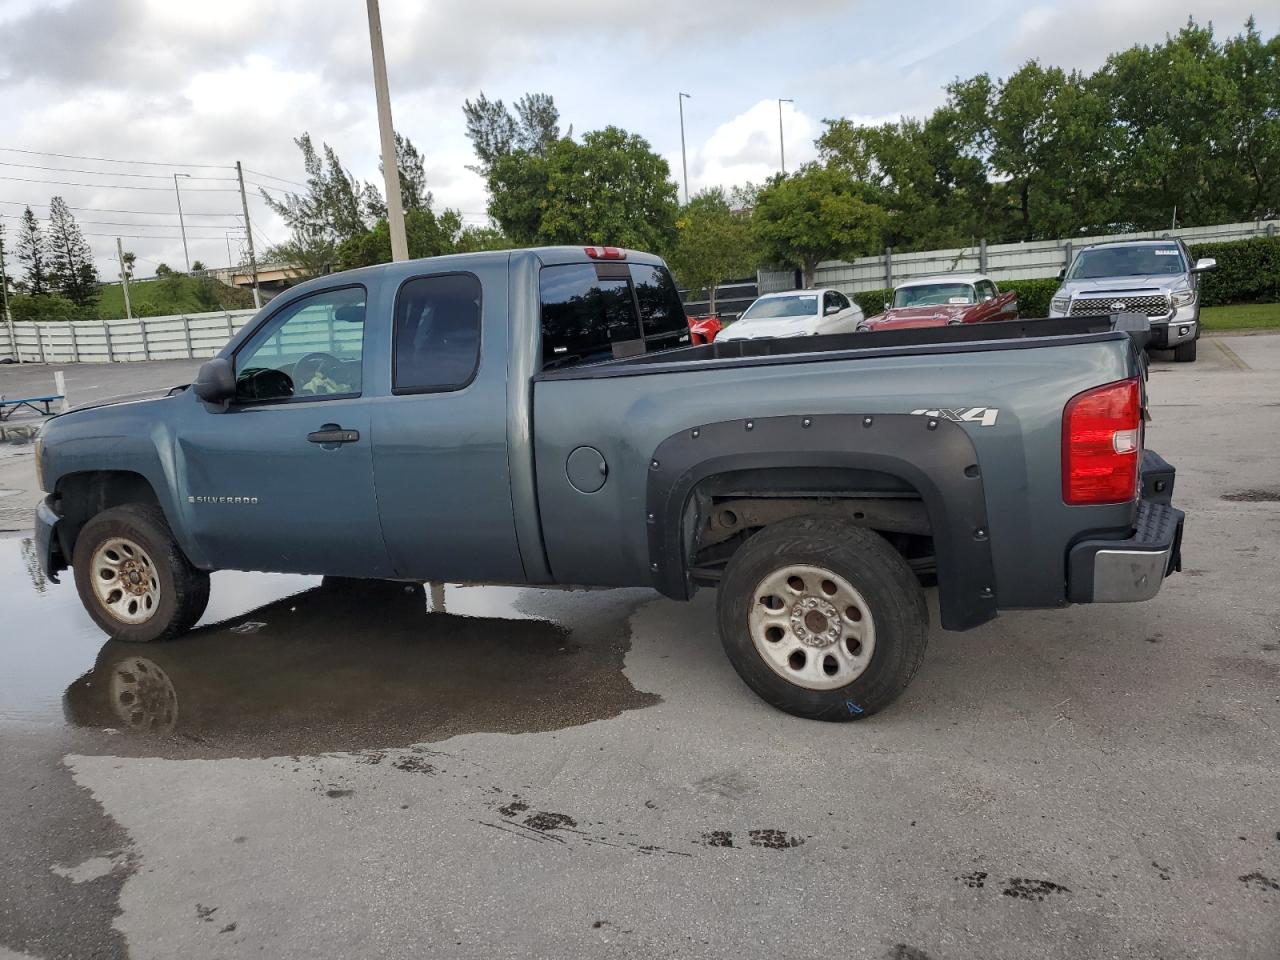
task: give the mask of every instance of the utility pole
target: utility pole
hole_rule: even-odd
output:
[[[236,168],[245,225],[249,262],[251,273],[253,297],[255,309],[260,309],[262,305],[259,289],[258,274],[251,225],[250,221],[241,162],[236,160]]]
[[[21,363],[21,358],[18,350],[14,325],[10,311],[7,293],[7,278],[3,237],[0,235],[0,299],[3,305],[3,314],[15,360]]]
[[[691,95],[681,92],[678,98],[680,117],[682,160],[684,191],[684,196],[686,207],[689,202],[689,197],[687,171],[687,162],[685,140],[685,135],[683,113],[683,99],[691,99]]]
[[[121,238],[117,237],[116,240],[117,251],[120,268],[120,274],[122,285],[123,295],[127,318],[131,320],[132,316],[127,272],[123,258],[123,251]]]
[[[190,178],[190,174],[180,173],[174,173],[174,178],[175,192],[177,199],[177,205],[184,250],[184,257],[186,264],[186,271],[189,275],[191,271],[187,240],[184,221],[181,204],[180,192],[178,182],[178,177]]]
[[[408,250],[389,95],[387,74],[378,0],[367,0],[370,39],[385,185],[389,227],[393,262],[408,260]]]
[[[782,174],[785,175],[786,171],[785,164],[785,147],[783,129],[783,116],[782,103],[794,103],[793,99],[778,98],[779,125],[780,145],[780,165]]]

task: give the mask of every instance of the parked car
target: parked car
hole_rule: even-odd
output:
[[[952,274],[918,279],[901,284],[894,289],[892,299],[883,312],[866,320],[858,327],[859,331],[929,327],[1016,319],[1018,315],[1018,301],[1016,291],[1000,292],[994,281],[981,274],[956,275]]]
[[[689,316],[688,321],[691,334],[691,343],[695,345],[703,345],[713,342],[722,329],[722,324],[719,315],[699,315],[697,316]]]
[[[1062,284],[1051,300],[1050,316],[1054,317],[1134,311],[1148,315],[1152,329],[1151,349],[1172,349],[1176,362],[1194,362],[1200,333],[1199,274],[1217,269],[1216,259],[1208,258],[1193,261],[1185,242],[1175,239],[1119,241],[1084,248],[1075,255],[1070,267],[1058,274]]]
[[[718,335],[717,342],[732,340],[778,338],[853,332],[864,317],[861,309],[842,293],[834,290],[810,289],[767,294],[756,299],[741,316]]]
[[[317,278],[283,292],[199,370],[196,381],[153,398],[78,408],[46,422],[34,454],[44,498],[35,518],[35,551],[50,580],[70,565],[83,606],[106,634],[123,641],[160,641],[191,629],[207,606],[211,570],[234,569],[412,581],[650,587],[678,601],[716,586],[719,633],[730,660],[750,689],[779,708],[804,717],[849,721],[880,711],[906,687],[924,657],[929,620],[920,578],[936,579],[941,627],[960,631],[986,623],[1002,609],[1150,599],[1178,564],[1183,514],[1170,505],[1175,471],[1143,446],[1145,319],[1088,317],[812,338],[742,340],[670,349],[689,337],[686,315],[665,265],[655,256],[610,248],[554,247],[402,261]]]

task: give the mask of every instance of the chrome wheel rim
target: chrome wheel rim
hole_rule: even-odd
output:
[[[792,684],[812,690],[830,690],[846,686],[862,674],[870,663],[875,648],[875,627],[870,608],[863,596],[848,580],[825,568],[809,565],[788,565],[771,572],[760,581],[753,594],[749,625],[753,643],[761,658],[774,672]]]
[[[126,624],[135,625],[147,622],[158,609],[161,593],[158,571],[148,553],[134,541],[123,537],[112,537],[100,544],[91,556],[90,571],[94,592],[101,606],[115,619]]]

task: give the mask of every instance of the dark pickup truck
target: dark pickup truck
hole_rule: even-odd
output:
[[[156,641],[188,631],[207,605],[210,570],[295,572],[357,578],[543,585],[650,586],[670,598],[687,599],[701,586],[717,587],[719,632],[730,660],[750,688],[781,709],[812,718],[849,721],[875,713],[904,690],[924,656],[928,618],[922,584],[937,581],[941,627],[960,631],[988,622],[1002,609],[1149,599],[1177,566],[1183,514],[1170,505],[1175,471],[1143,445],[1146,318],[1079,317],[933,329],[693,345],[677,292],[661,259],[615,248],[558,247],[404,262],[322,277],[283,293],[202,368],[195,383],[155,398],[73,410],[46,424],[36,453],[45,499],[35,517],[40,557],[50,577],[70,565],[85,608],[108,634],[121,640]]]

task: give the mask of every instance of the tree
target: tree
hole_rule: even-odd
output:
[[[0,221],[0,297],[7,297],[11,289],[12,279],[10,275],[7,257],[8,250],[6,245],[4,224]]]
[[[24,211],[17,244],[17,259],[24,266],[26,292],[33,296],[39,296],[49,292],[49,277],[44,240],[37,221],[29,206]]]
[[[283,245],[303,254],[302,258],[309,263],[331,261],[333,253],[341,242],[366,232],[380,217],[387,215],[381,195],[373,185],[360,181],[344,168],[332,147],[322,143],[322,152],[317,153],[309,133],[304,133],[294,140],[302,154],[307,186],[305,193],[287,193],[281,201],[262,191],[265,202],[289,226],[292,236],[288,244]]]
[[[766,258],[776,263],[799,267],[803,270],[805,287],[812,286],[817,265],[825,260],[866,255],[879,248],[889,217],[882,207],[867,199],[867,188],[843,169],[816,164],[807,164],[791,175],[776,175],[759,192],[751,220]]]
[[[204,271],[207,269],[206,265],[200,260],[196,260],[191,263],[191,271],[194,273]]]
[[[560,140],[559,112],[550,94],[526,93],[516,102],[514,115],[501,100],[489,100],[482,91],[476,100],[465,100],[463,107],[467,133],[480,163],[473,169],[488,177],[497,161],[516,152],[522,152],[546,158],[553,144]]]
[[[71,211],[59,195],[51,199],[49,225],[46,240],[48,255],[50,285],[61,295],[82,308],[91,307],[98,297],[98,275],[92,252]]]
[[[556,244],[593,243],[665,251],[675,237],[676,187],[666,161],[652,150],[645,139],[612,126],[585,134],[581,145],[566,137],[549,144],[545,158],[532,150],[518,149],[494,161],[488,179],[490,195],[489,213],[504,234],[517,244]]]
[[[758,254],[749,215],[746,211],[733,209],[729,198],[722,188],[710,188],[695,195],[676,218],[676,241],[667,259],[677,278],[691,291],[705,289],[709,291],[710,313],[716,312],[716,288],[725,280],[745,276],[758,265]]]
[[[161,262],[156,264],[155,271],[155,278],[162,278],[174,275],[175,271],[166,264]]]
[[[133,280],[137,258],[135,253],[130,251],[125,251],[122,258],[122,271],[126,280]]]
[[[457,211],[445,209],[438,217],[430,208],[407,211],[405,217],[406,237],[410,259],[438,256],[456,251],[458,239],[462,233],[462,220]],[[336,255],[343,270],[392,261],[389,225],[385,219],[380,221],[370,230],[343,243]]]

